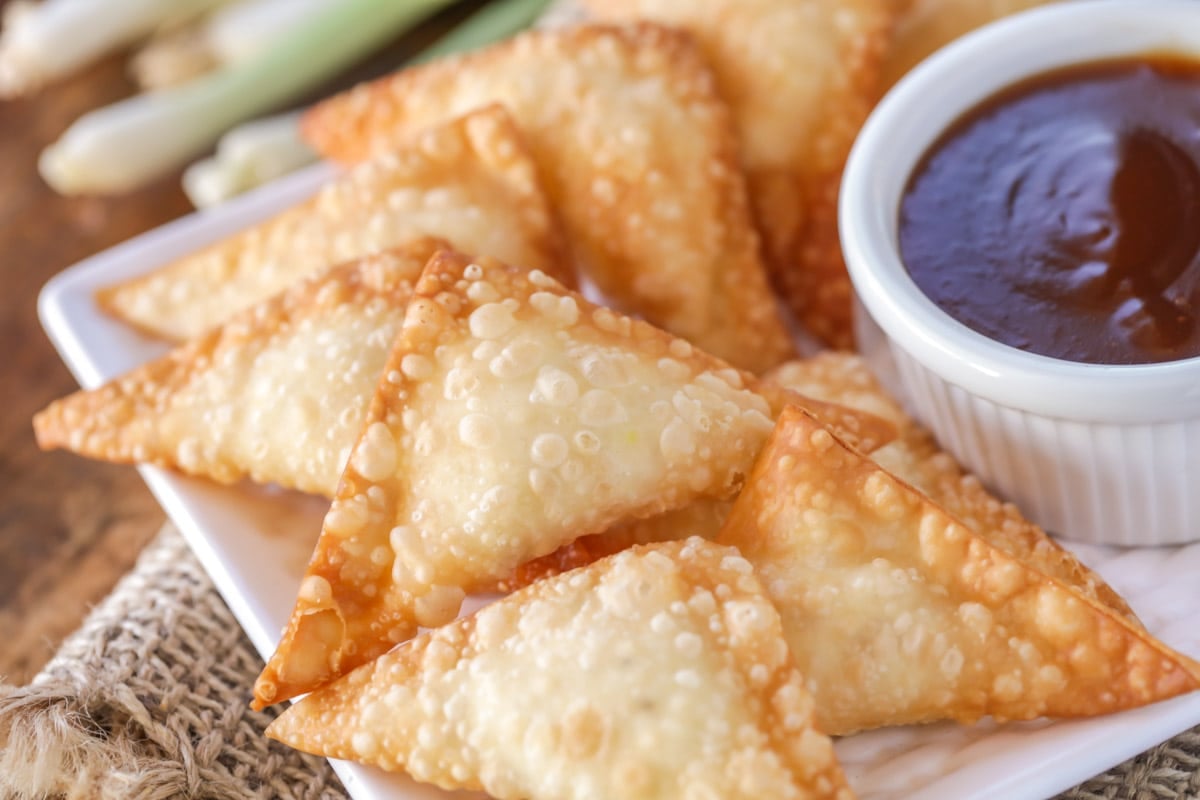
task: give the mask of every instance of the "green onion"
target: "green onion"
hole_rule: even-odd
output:
[[[227,64],[238,62],[261,52],[265,44],[289,35],[306,20],[339,4],[342,0],[241,0],[235,3],[217,10],[204,23],[205,35],[218,63]]]
[[[419,54],[411,63],[421,63],[450,55],[478,49],[506,38],[532,25],[541,16],[551,0],[494,0]]]
[[[183,84],[213,70],[219,65],[200,25],[193,24],[169,29],[155,34],[128,60],[127,71],[142,91],[158,90]]]
[[[196,208],[210,207],[316,160],[318,155],[300,138],[297,112],[257,119],[237,126],[221,137],[213,157],[204,159],[189,166],[183,176],[183,188]]]
[[[130,72],[143,90],[161,89],[179,85],[217,68],[239,62],[260,53],[276,41],[288,36],[308,18],[335,5],[340,0],[238,0],[218,8],[203,19],[182,27],[174,26],[155,33],[130,60]]]
[[[0,98],[17,96],[35,90],[47,81],[65,74],[146,35],[165,23],[196,15],[228,0],[48,0],[36,5],[18,0],[5,9],[3,33],[0,37]]]
[[[231,65],[178,87],[140,95],[85,114],[42,154],[38,165],[44,179],[61,194],[120,192],[129,190],[173,168],[212,145],[222,132],[243,120],[282,105],[451,2],[447,0],[345,0],[307,20],[290,35],[246,61]]]

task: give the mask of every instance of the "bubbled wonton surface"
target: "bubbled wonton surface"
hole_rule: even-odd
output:
[[[349,454],[365,420],[370,398],[403,320],[413,286],[426,262],[445,242],[425,238],[334,268],[235,316],[225,324],[97,389],[80,391],[54,403],[33,419],[38,442],[43,449],[60,447],[106,461],[151,463],[227,483],[246,478],[332,497]]]
[[[855,356],[825,353],[812,358],[787,363],[769,372],[756,388],[768,398],[774,417],[789,404],[800,406],[815,414],[842,438],[864,453],[888,452],[901,444],[893,441],[900,431],[914,426],[891,398],[886,395]],[[549,555],[527,563],[499,582],[499,588],[510,589],[526,585],[532,580],[580,566],[633,545],[676,540],[691,536],[715,538],[727,517],[731,501],[702,497],[684,507],[651,517],[621,523],[603,532],[582,537]]]
[[[407,136],[486,102],[502,102],[522,128],[556,210],[560,212],[577,260],[594,283],[621,308],[688,340],[739,367],[758,372],[784,360],[793,350],[769,289],[748,205],[732,122],[701,53],[687,34],[648,23],[625,27],[590,26],[526,33],[479,52],[407,69],[322,102],[307,114],[304,131],[319,152],[339,160],[355,162],[389,149],[397,137]]]
[[[647,518],[618,523],[602,532],[581,537],[547,555],[522,564],[510,575],[500,579],[494,586],[485,586],[479,588],[512,591],[528,585],[537,580],[583,566],[636,545],[674,541],[696,536],[711,540],[715,539],[727,517],[732,501],[705,497],[696,500],[682,507]]]
[[[460,248],[542,270],[568,283],[572,282],[560,236],[519,133],[502,109],[490,106],[409,139],[397,138],[373,160],[324,185],[313,198],[268,220],[155,271],[100,291],[98,301],[110,312],[152,334],[179,340],[199,335],[237,311],[269,297],[308,276],[331,265],[393,246],[419,235],[440,236]]]
[[[1141,625],[1124,600],[1099,577],[1009,503],[1002,502],[939,447],[929,432],[910,418],[884,390],[859,356],[845,353],[826,352],[809,359],[786,363],[766,376],[767,380],[809,396],[866,412],[894,425],[899,434],[895,440],[869,453],[872,459],[898,478],[915,487],[996,548],[1112,608],[1135,625]]]
[[[766,256],[775,285],[809,331],[827,344],[844,347],[852,345],[850,284],[842,259],[837,227],[837,198],[842,170],[857,132],[880,94],[879,75],[894,15],[891,0],[583,0],[588,12],[602,19],[623,20],[649,19],[677,26],[694,35],[714,71],[722,98],[730,105],[739,136],[741,161],[747,175],[751,203],[763,236]]]
[[[518,566],[583,536],[625,521],[662,513],[705,497],[728,498],[737,491],[772,427],[772,405],[750,385],[754,379],[669,334],[589,302],[542,274],[453,253],[441,253],[425,268],[358,443],[328,515],[284,639],[255,687],[260,705],[289,698],[368,661],[414,634],[417,625],[433,626],[454,618],[467,589],[507,577]]]
[[[301,700],[271,725],[268,735],[309,752],[410,772],[416,779],[446,788],[484,789],[500,800],[719,798],[723,800],[849,800],[852,796],[837,765],[830,740],[813,728],[812,701],[791,661],[777,614],[737,551],[696,540],[627,551],[581,570],[539,583],[405,645]]]
[[[815,698],[820,729],[839,735],[872,728],[949,719],[971,723],[988,714],[999,720],[1091,716],[1147,704],[1200,688],[1199,668],[1105,606],[994,547],[926,497],[843,444],[801,410],[786,410],[717,540],[736,547],[751,562],[780,613],[787,640]]]

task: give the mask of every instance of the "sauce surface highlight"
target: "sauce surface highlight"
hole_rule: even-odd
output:
[[[1200,62],[1167,56],[1096,63],[1044,74],[1003,91],[966,114],[935,143],[914,172],[900,207],[900,250],[907,270],[924,293],[954,318],[990,338],[1021,349],[1072,361],[1102,364],[1151,363],[1200,356]]]

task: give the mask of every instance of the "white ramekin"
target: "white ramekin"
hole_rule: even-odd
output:
[[[1113,366],[1080,364],[1032,354],[990,340],[954,320],[923,295],[905,271],[898,250],[898,215],[903,191],[917,162],[949,124],[997,91],[1023,79],[1066,65],[1167,51],[1200,56],[1200,3],[1195,0],[1079,0],[1020,14],[966,36],[921,64],[888,94],[866,124],[849,159],[842,186],[840,212],[842,243],[858,298],[857,331],[864,355],[954,456],[1046,529],[1074,540],[1123,545],[1160,545],[1200,540],[1200,358],[1153,365]]]

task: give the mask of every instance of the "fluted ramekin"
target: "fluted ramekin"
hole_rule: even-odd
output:
[[[1179,53],[1200,58],[1200,3],[1195,0],[1080,0],[1020,14],[966,36],[921,64],[888,94],[865,125],[849,160],[842,184],[840,218],[843,249],[859,303],[856,326],[863,354],[956,458],[1043,527],[1073,540],[1122,545],[1161,545],[1200,540],[1200,358],[1146,365],[1116,366],[1076,363],[1029,353],[993,341],[951,318],[921,292],[902,265],[898,242],[899,207],[905,187],[920,158],[953,121],[998,91],[1019,81],[1065,66],[1146,54]]]

